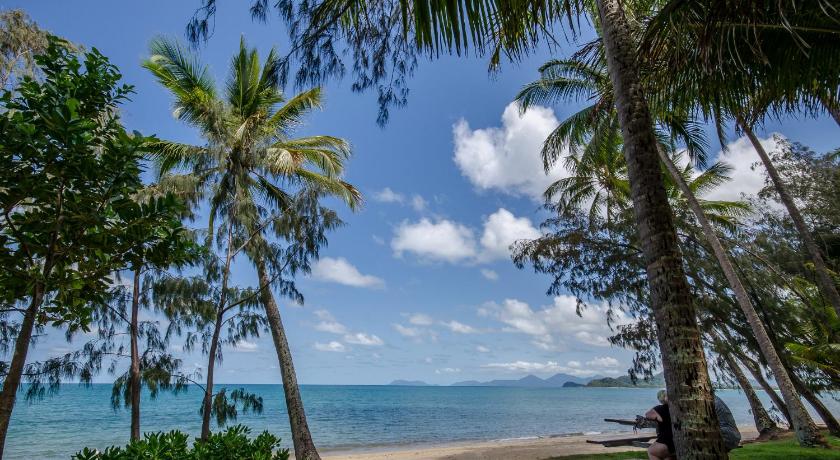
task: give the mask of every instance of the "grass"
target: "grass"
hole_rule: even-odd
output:
[[[746,444],[743,448],[736,449],[730,453],[730,459],[737,460],[820,460],[835,459],[840,460],[840,438],[827,436],[831,449],[824,449],[820,448],[810,449],[800,447],[794,439],[786,439]],[[642,451],[628,451],[602,454],[591,454],[556,457],[548,460],[613,460],[646,459],[646,453]]]

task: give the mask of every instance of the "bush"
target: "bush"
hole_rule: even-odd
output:
[[[212,434],[206,442],[195,441],[190,448],[189,443],[189,436],[179,431],[146,433],[144,439],[131,442],[123,448],[115,446],[110,447],[101,452],[96,449],[86,448],[72,457],[76,460],[182,460],[289,460],[289,449],[280,449],[280,439],[265,431],[252,440],[248,436],[250,429],[242,425],[236,425],[222,432]]]

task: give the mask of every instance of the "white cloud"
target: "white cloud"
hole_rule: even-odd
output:
[[[476,254],[475,238],[472,230],[465,226],[445,219],[434,221],[424,218],[416,223],[404,222],[397,227],[391,246],[397,256],[401,256],[405,252],[411,252],[424,259],[454,263],[473,258]]]
[[[501,208],[489,216],[484,224],[484,231],[480,241],[484,251],[481,257],[486,260],[510,258],[510,245],[519,240],[527,240],[539,238],[541,234],[526,217],[517,218],[508,210]]]
[[[352,344],[367,346],[381,346],[385,344],[377,335],[363,333],[359,333],[344,335],[345,342]]]
[[[480,271],[483,277],[489,280],[494,281],[498,280],[500,278],[499,277],[498,273],[493,270],[487,269],[481,269]]]
[[[753,196],[765,186],[765,170],[756,152],[748,138],[742,137],[726,145],[728,149],[719,153],[718,160],[726,163],[733,168],[730,174],[731,180],[722,186],[716,187],[702,197],[711,200],[740,200],[743,195]],[[778,149],[780,145],[772,135],[767,138],[758,140],[768,153]]]
[[[466,334],[471,334],[479,332],[474,327],[459,322],[454,320],[452,320],[448,322],[442,322],[441,324],[450,330],[455,333]]]
[[[380,191],[373,194],[373,199],[380,202],[387,203],[403,203],[405,199],[404,195],[396,192],[387,187]]]
[[[619,366],[619,361],[612,357],[597,357],[585,363],[588,366],[598,368],[613,368]]]
[[[318,310],[313,313],[321,320],[315,325],[315,329],[322,332],[326,332],[336,334],[344,334],[347,332],[347,328],[336,320],[327,310]]]
[[[542,350],[559,350],[562,344],[574,341],[593,346],[610,346],[607,337],[612,334],[606,322],[608,307],[601,304],[589,304],[588,308],[582,309],[580,317],[577,313],[577,302],[573,296],[563,295],[554,298],[553,303],[535,311],[526,303],[516,299],[505,299],[502,304],[488,303],[479,310],[479,314],[495,318],[506,325],[505,331],[527,334],[532,337],[532,344]],[[632,321],[620,311],[614,311],[614,324],[626,324]]]
[[[420,337],[423,333],[422,329],[411,327],[407,327],[400,324],[394,324],[393,326],[398,333],[404,336],[413,338]]]
[[[409,317],[409,322],[414,325],[423,326],[431,326],[434,322],[433,318],[426,314],[418,313],[419,314],[414,314]]]
[[[451,220],[441,219],[433,221],[427,218],[423,218],[416,222],[403,221],[395,230],[391,245],[397,257],[406,252],[411,252],[423,259],[453,263],[465,262],[470,263],[481,263],[510,257],[510,245],[519,240],[539,238],[540,233],[527,217],[517,217],[504,208],[500,208],[484,220],[482,234],[480,240],[476,241],[476,232],[467,226]]]
[[[411,205],[415,211],[420,212],[426,209],[428,204],[426,200],[421,196],[416,194],[412,196]]]
[[[460,373],[462,369],[458,368],[446,367],[447,368],[436,369],[434,373],[439,374]]]
[[[479,345],[476,347],[476,351],[477,351],[481,353],[489,353],[491,350],[485,346]]]
[[[372,239],[376,244],[381,245],[385,245],[385,239],[377,235],[372,235]]]
[[[343,258],[336,258],[324,257],[317,261],[312,269],[312,274],[314,278],[324,281],[333,282],[349,286],[358,287],[368,287],[375,288],[384,286],[384,281],[380,278],[370,275],[364,275],[358,269]]]
[[[235,344],[234,349],[239,352],[255,352],[258,348],[258,343],[248,341],[243,339]]]
[[[315,342],[315,348],[320,351],[331,352],[345,352],[346,350],[345,346],[341,343],[337,341],[331,341],[327,343]]]
[[[481,365],[482,368],[494,370],[499,370],[511,373],[528,373],[549,374],[564,373],[579,377],[590,377],[599,374],[617,375],[621,372],[611,368],[618,366],[618,362],[608,361],[606,366],[597,363],[593,365],[589,364],[602,358],[595,358],[597,359],[586,363],[588,367],[583,367],[579,361],[570,361],[564,366],[555,361],[540,362],[518,361],[498,363],[490,363]],[[603,358],[604,359],[613,359],[611,358]]]
[[[558,179],[567,175],[561,161],[545,175],[540,152],[544,141],[559,123],[551,109],[533,105],[525,114],[520,115],[518,103],[513,102],[506,107],[501,118],[502,126],[472,130],[466,120],[459,120],[453,127],[454,149],[454,160],[461,172],[473,185],[482,190],[494,189],[513,195],[526,195],[538,201],[542,201],[542,194],[549,185]]]

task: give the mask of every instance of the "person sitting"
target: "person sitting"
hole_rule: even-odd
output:
[[[720,426],[721,433],[727,452],[737,448],[740,444],[741,436],[734,418],[729,408],[719,397],[715,395],[714,400],[715,410]]]
[[[657,421],[657,436],[656,441],[652,443],[648,449],[648,456],[650,460],[658,460],[675,459],[675,449],[673,436],[671,419],[668,405],[667,392],[661,389],[657,394],[657,398],[661,404],[654,407],[645,414],[646,419]]]

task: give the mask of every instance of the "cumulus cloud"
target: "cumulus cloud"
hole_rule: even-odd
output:
[[[403,203],[405,200],[405,196],[401,194],[393,191],[388,186],[380,191],[373,194],[373,199],[380,202],[387,203]]]
[[[425,210],[428,204],[426,200],[421,196],[416,194],[411,197],[411,205],[414,210],[418,212]]]
[[[415,223],[404,222],[395,229],[395,234],[390,246],[398,257],[407,252],[413,253],[421,258],[436,261],[443,261],[453,263],[463,261],[475,257],[477,253],[474,234],[472,230],[465,226],[452,221],[443,219],[434,221],[424,218]]]
[[[331,341],[327,343],[316,342],[314,346],[316,350],[328,352],[337,352],[342,353],[346,351],[345,346],[341,343],[337,341]]]
[[[464,334],[473,334],[479,332],[473,327],[454,320],[450,320],[452,321],[440,323],[451,331],[455,333]]]
[[[489,279],[487,280],[495,281],[499,279],[499,277],[498,273],[493,270],[487,269],[481,269],[480,272],[484,278]]]
[[[728,149],[719,153],[718,160],[726,163],[732,167],[730,174],[731,180],[721,187],[716,187],[702,198],[712,200],[740,200],[744,195],[753,196],[765,186],[765,170],[755,150],[747,137],[742,137],[726,145]],[[780,148],[778,141],[772,135],[766,138],[758,140],[768,153]]]
[[[403,336],[408,337],[414,338],[419,337],[423,335],[423,331],[419,328],[411,327],[404,326],[400,324],[394,324],[393,326],[396,331]]]
[[[534,226],[529,218],[523,217],[518,218],[505,208],[501,208],[488,217],[484,224],[484,231],[480,242],[484,251],[481,258],[488,260],[510,258],[510,246],[516,241],[525,239],[529,240],[538,238],[542,235]]]
[[[612,334],[606,322],[608,307],[600,304],[591,304],[578,315],[576,299],[572,296],[562,295],[554,298],[553,303],[538,310],[534,310],[526,303],[516,299],[506,299],[501,304],[489,303],[479,310],[479,315],[495,318],[505,325],[504,331],[526,334],[532,337],[532,344],[542,350],[557,350],[563,348],[562,345],[575,341],[587,345],[609,347],[607,337]],[[620,312],[614,311],[614,324],[627,324],[632,320]]]
[[[351,334],[344,335],[344,339],[346,343],[367,346],[381,346],[385,344],[377,335],[363,333],[359,333]]]
[[[321,320],[315,325],[315,329],[322,332],[326,332],[336,334],[344,334],[347,332],[347,328],[336,320],[327,310],[318,310],[313,313]]]
[[[472,129],[466,120],[461,119],[453,126],[454,160],[463,175],[480,190],[497,190],[507,194],[528,196],[537,201],[542,201],[542,195],[548,185],[559,179],[568,175],[560,162],[546,174],[544,170],[540,153],[545,139],[559,123],[551,109],[537,106],[532,107],[525,113],[520,116],[518,103],[514,102],[506,107],[501,118],[501,127],[491,127],[480,129]]]
[[[375,276],[362,274],[359,270],[344,258],[335,258],[325,257],[318,260],[314,265],[312,269],[312,276],[316,279],[329,282],[333,282],[344,285],[356,287],[375,288],[384,287],[384,280]]]
[[[432,220],[424,218],[416,222],[403,221],[395,230],[391,246],[397,256],[401,256],[407,252],[413,253],[421,259],[454,263],[483,263],[510,257],[510,246],[518,240],[539,238],[540,233],[527,217],[517,217],[504,208],[500,208],[485,219],[480,240],[476,240],[476,231],[460,223],[445,219]]]
[[[491,350],[485,346],[479,345],[476,347],[476,351],[477,351],[481,353],[489,353]]]

